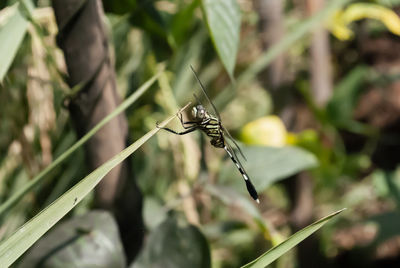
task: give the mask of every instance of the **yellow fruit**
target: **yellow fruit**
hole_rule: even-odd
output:
[[[269,146],[280,147],[285,145],[287,140],[287,132],[285,127],[283,123],[278,116],[271,115],[270,116],[266,116],[250,122],[244,126],[241,132],[241,140],[245,143],[251,145],[262,145]]]

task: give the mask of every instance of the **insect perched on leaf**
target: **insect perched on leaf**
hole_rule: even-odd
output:
[[[211,115],[200,102],[196,95],[194,95],[197,100],[198,104],[192,108],[192,113],[193,121],[183,121],[183,117],[181,113],[177,113],[182,126],[185,130],[181,132],[178,132],[169,128],[161,127],[160,128],[177,135],[184,135],[197,130],[201,130],[211,139],[210,143],[215,147],[224,149],[234,163],[244,179],[247,189],[251,197],[259,204],[258,194],[250,180],[250,179],[243,167],[235,152],[231,146],[227,141],[228,138],[237,149],[245,161],[246,159],[238,145],[227,130],[221,123],[221,118],[215,106],[208,96],[203,85],[194,69],[190,66],[196,78],[200,85],[200,87],[207,100],[210,104],[215,114],[216,115]]]

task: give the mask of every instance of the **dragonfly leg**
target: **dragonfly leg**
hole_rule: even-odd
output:
[[[188,128],[184,131],[180,132],[178,132],[169,128],[163,127],[159,127],[157,123],[157,127],[159,128],[167,131],[177,135],[184,135],[194,131],[198,128],[194,126],[195,127]]]
[[[194,126],[194,124],[197,124],[197,122],[188,121],[186,122],[183,121],[183,117],[181,112],[178,113],[178,117],[180,120],[181,124],[184,129],[188,129]],[[186,126],[187,125],[189,126]]]

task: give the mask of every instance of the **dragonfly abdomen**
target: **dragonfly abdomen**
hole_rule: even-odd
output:
[[[259,203],[258,194],[254,186],[251,182],[247,174],[242,167],[238,162],[233,156],[232,154],[226,146],[223,146],[224,149],[228,154],[231,159],[234,163],[244,179],[246,186],[247,189],[252,198],[258,203]]]

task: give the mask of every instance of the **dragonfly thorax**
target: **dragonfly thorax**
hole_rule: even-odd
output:
[[[208,113],[207,112],[204,107],[200,104],[198,105],[193,107],[192,110],[192,114],[193,118],[200,121],[204,119],[209,117]]]

